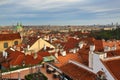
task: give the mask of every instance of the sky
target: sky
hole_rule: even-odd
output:
[[[0,25],[14,25],[18,22],[22,23],[24,25],[84,25],[101,24],[109,24],[118,22],[119,24],[120,20],[120,0],[0,0]]]

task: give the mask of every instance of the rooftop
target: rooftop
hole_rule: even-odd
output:
[[[120,56],[117,57],[109,58],[105,60],[103,60],[104,64],[115,78],[115,79],[120,80],[120,72],[119,74],[120,68]]]
[[[67,76],[68,75],[74,80],[95,80],[96,76],[95,74],[80,67],[74,64],[70,63],[67,64],[59,68],[63,71],[63,74],[64,72]]]
[[[0,41],[11,40],[17,39],[21,39],[21,37],[19,33],[15,33],[11,34],[0,34]]]
[[[60,67],[68,63],[69,60],[74,60],[80,63],[82,62],[80,57],[79,53],[73,54],[75,53],[69,53],[65,56],[58,56],[58,63],[54,63],[55,66]]]

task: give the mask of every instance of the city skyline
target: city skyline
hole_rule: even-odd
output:
[[[109,0],[0,0],[0,25],[12,25],[18,23],[16,22],[21,22],[26,25],[31,25],[29,24],[36,25],[49,25],[47,24],[54,25],[82,25],[99,24],[104,24],[120,22],[120,13],[119,15],[120,9],[120,4],[119,6],[120,1],[118,0],[111,1]]]

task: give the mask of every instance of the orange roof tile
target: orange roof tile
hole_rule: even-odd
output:
[[[50,53],[49,52],[39,51],[37,54],[43,57],[50,56]]]
[[[74,80],[95,80],[96,76],[95,74],[80,67],[76,65],[71,63],[67,63],[67,64],[59,68],[64,72],[62,73],[64,73]]]
[[[12,34],[0,34],[0,41],[11,40],[17,39],[21,39],[21,37],[19,33],[16,33]]]
[[[40,63],[43,59],[39,54],[35,60],[33,57],[33,55],[26,55],[24,59],[25,64],[28,65],[34,65]]]
[[[114,51],[108,51],[107,53],[107,57],[120,56],[120,49],[118,49]]]
[[[28,38],[29,40],[27,44],[31,46],[39,39],[36,37],[30,37]]]
[[[112,73],[113,77],[115,77],[115,79],[120,80],[120,73],[119,75],[120,67],[120,58],[116,58],[115,60],[114,58],[112,59],[104,60],[103,62],[106,67],[108,68],[111,73]]]
[[[67,42],[65,43],[64,48],[65,50],[69,50],[75,48],[79,42],[80,41],[73,38],[69,38]]]
[[[32,64],[32,65],[40,63],[43,59],[43,57],[39,55],[38,54],[36,59],[33,58],[34,55],[23,55],[25,54],[21,52],[16,50],[14,51],[9,48],[9,49],[6,50],[6,53],[7,51],[9,55],[7,59],[11,59],[9,63],[9,64],[13,66],[20,65],[18,66],[22,65],[22,64],[24,61],[26,65]],[[4,63],[4,65],[5,65],[5,64]]]
[[[59,63],[54,63],[55,66],[60,67],[66,64],[66,62],[67,64],[69,60],[74,60],[80,63],[83,61],[81,59],[79,53],[73,54],[74,53],[69,53],[65,56],[58,56],[58,59]]]

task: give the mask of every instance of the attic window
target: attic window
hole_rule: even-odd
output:
[[[8,48],[8,43],[6,41],[4,44],[4,48]]]
[[[16,41],[15,40],[14,45],[18,45],[18,41]]]

